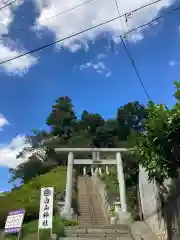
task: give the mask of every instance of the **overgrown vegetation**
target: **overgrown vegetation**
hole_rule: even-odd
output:
[[[150,101],[147,107],[148,114],[148,118],[144,122],[144,132],[134,132],[131,137],[132,146],[134,147],[136,156],[140,161],[141,165],[145,168],[148,173],[150,181],[155,180],[161,185],[163,185],[164,180],[170,178],[174,179],[179,177],[180,163],[180,139],[179,135],[180,131],[180,83],[175,82],[176,90],[174,95],[176,100],[176,104],[170,109],[166,106],[162,104],[155,104]]]
[[[105,184],[108,196],[108,201],[111,206],[112,206],[115,201],[119,201],[119,195],[120,197],[119,190],[119,184],[117,178],[117,171],[116,167],[111,167],[110,170],[109,175],[103,174],[101,178],[101,179],[104,183]],[[130,182],[130,179],[127,178],[131,176],[129,176],[126,174],[125,173],[126,185],[126,195],[128,206],[127,204],[128,210],[130,213],[131,211],[132,218],[135,220],[139,219],[138,211],[137,194],[137,182],[135,185],[135,181]]]

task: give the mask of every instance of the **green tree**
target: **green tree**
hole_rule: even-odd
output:
[[[100,114],[96,113],[90,113],[87,111],[83,111],[80,119],[76,118],[73,104],[69,97],[59,97],[54,104],[47,120],[47,125],[51,127],[49,132],[42,130],[33,130],[33,134],[26,137],[26,147],[18,154],[17,158],[23,157],[28,159],[24,163],[20,165],[15,169],[10,169],[11,176],[11,181],[15,181],[17,179],[21,179],[25,182],[28,182],[33,177],[50,170],[57,165],[62,166],[67,163],[67,153],[57,154],[54,149],[58,147],[127,147],[127,138],[132,129],[139,130],[145,117],[145,108],[137,102],[129,103],[118,110],[117,119],[112,119],[104,120]],[[90,158],[89,154],[85,153],[83,154],[79,154],[75,157],[82,158]],[[29,159],[28,156],[32,156]]]
[[[149,180],[155,179],[161,184],[163,184],[164,180],[168,178],[176,178],[179,176],[180,162],[180,140],[179,136],[180,128],[180,84],[175,82],[176,90],[175,97],[177,101],[175,105],[172,109],[168,109],[165,105],[160,104],[156,104],[149,102],[147,110],[149,112],[147,120],[145,121],[145,125],[144,132],[135,133],[134,132],[130,138],[136,154],[139,159],[141,164],[145,168],[149,175]]]
[[[97,113],[93,114],[94,113],[88,113],[87,111],[83,111],[81,118],[81,124],[82,128],[80,128],[88,132],[93,135],[96,133],[96,129],[101,126],[103,126],[105,122],[103,118],[98,114]]]
[[[51,131],[53,135],[61,137],[61,136],[68,137],[72,134],[73,130],[73,127],[76,122],[76,118],[74,110],[74,105],[73,107],[72,101],[69,97],[65,96],[66,97],[61,97],[57,99],[55,103],[52,107],[52,110],[49,116],[46,121],[47,125],[48,125],[51,127]]]
[[[108,147],[113,148],[111,147],[116,147],[116,146],[117,137],[116,139],[117,134],[117,125],[116,120],[112,119],[110,119],[106,121],[103,126],[101,126],[96,129],[96,133],[93,139],[92,140],[92,145],[98,147]]]
[[[117,130],[120,142],[121,141],[126,141],[128,137],[132,130],[138,131],[142,131],[143,129],[144,124],[143,123],[144,121],[147,117],[148,113],[146,108],[138,102],[137,101],[135,102],[131,102],[123,106],[118,109],[116,118],[117,122]]]
[[[28,158],[28,161],[23,163],[19,165],[15,169],[11,168],[10,167],[9,171],[11,175],[11,178],[9,182],[13,182],[17,180],[19,180],[23,182],[23,183],[27,183],[32,179],[35,177],[48,172],[52,170],[57,164],[53,162],[48,161],[44,162],[36,155],[34,154]]]

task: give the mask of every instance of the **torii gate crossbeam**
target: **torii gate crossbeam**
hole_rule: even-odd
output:
[[[123,169],[123,165],[122,161],[121,152],[126,152],[133,151],[133,149],[119,148],[56,148],[55,151],[58,152],[68,152],[68,159],[67,174],[66,189],[66,193],[64,210],[64,214],[68,216],[70,216],[71,212],[72,192],[72,181],[73,165],[76,164],[91,165],[95,164],[102,165],[117,165],[117,174],[119,186],[120,199],[122,211],[126,213],[127,212],[126,195],[125,182]],[[76,152],[92,152],[92,159],[74,159],[74,157],[73,153],[75,153]],[[99,153],[102,152],[112,152],[116,153],[116,159],[100,159],[99,157]]]

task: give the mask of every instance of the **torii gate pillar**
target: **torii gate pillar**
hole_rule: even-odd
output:
[[[126,192],[125,182],[123,169],[123,165],[121,156],[121,152],[125,151],[129,151],[132,149],[118,149],[108,148],[110,149],[100,148],[96,149],[92,148],[59,148],[54,150],[56,150],[56,152],[69,152],[68,157],[67,175],[66,188],[65,204],[63,213],[68,217],[69,216],[70,218],[71,214],[72,193],[73,175],[73,164],[94,165],[92,164],[109,165],[117,165],[117,175],[119,186],[119,190],[120,198],[121,208],[124,213],[127,213]],[[96,153],[103,152],[115,152],[116,154],[116,159],[108,159],[110,160],[104,159],[97,159],[97,161],[94,159],[74,159],[73,152],[90,152],[94,153],[91,155],[96,156],[100,155]]]

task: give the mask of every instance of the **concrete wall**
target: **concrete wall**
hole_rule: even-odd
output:
[[[163,218],[162,217],[162,212],[160,207],[160,203],[158,189],[155,182],[151,183],[149,183],[148,178],[148,173],[141,167],[140,166],[139,177],[139,188],[141,204],[143,216],[144,220],[149,227],[157,238],[158,239],[162,240],[167,239],[167,234],[166,225]]]

